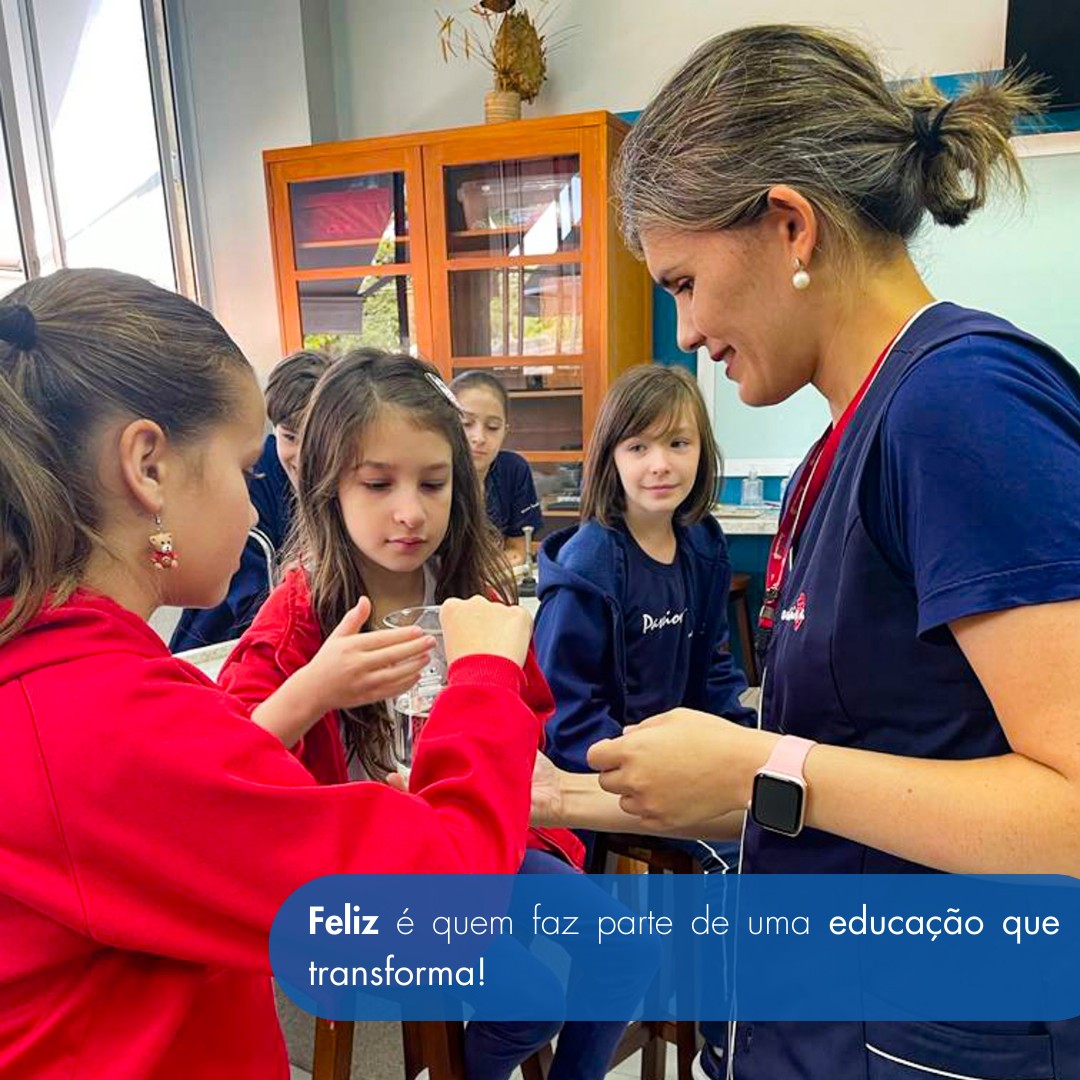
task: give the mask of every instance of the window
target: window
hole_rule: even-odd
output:
[[[6,91],[3,111],[7,172],[0,179],[0,290],[7,291],[24,278],[62,267],[103,266],[130,272],[195,297],[189,230],[183,196],[161,0],[0,0],[3,22],[0,38],[0,88]]]
[[[2,118],[0,116],[0,135],[3,139],[3,159],[0,171],[0,296],[5,295],[26,279],[12,186],[6,135],[3,131]]]

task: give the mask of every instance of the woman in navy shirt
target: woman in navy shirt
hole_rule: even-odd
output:
[[[647,826],[692,829],[719,817],[743,834],[744,872],[1080,873],[1080,375],[1053,349],[998,318],[933,299],[906,250],[926,211],[938,223],[956,227],[981,205],[994,174],[1023,181],[1008,139],[1016,119],[1038,104],[1014,78],[971,86],[950,103],[929,83],[888,86],[864,49],[828,32],[796,26],[762,26],[733,31],[703,45],[646,108],[621,149],[620,194],[623,233],[677,303],[679,344],[688,351],[705,345],[749,406],[774,405],[809,384],[827,400],[834,423],[793,479],[769,568],[761,730],[681,709],[650,719],[592,748],[588,758],[606,789]],[[738,1023],[724,1046],[708,1047],[698,1065],[707,1077],[901,1080],[925,1076],[1076,1078],[1080,1073],[1080,1020],[1014,1023]],[[767,763],[779,779],[757,776]]]
[[[484,488],[488,515],[503,538],[505,551],[511,564],[524,564],[526,556],[525,526],[531,526],[537,535],[544,524],[529,464],[522,456],[501,448],[508,432],[509,397],[501,382],[494,375],[481,371],[469,371],[457,376],[451,383],[451,388],[465,412],[464,423],[474,462]]]

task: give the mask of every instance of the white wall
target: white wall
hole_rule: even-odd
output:
[[[265,372],[280,356],[280,342],[261,154],[264,148],[307,143],[311,135],[301,14],[299,0],[169,0],[169,22],[182,125],[195,140],[186,147],[186,162],[199,243],[209,256],[203,272],[204,300],[256,366]]]
[[[1080,367],[1080,309],[1077,272],[1073,269],[1080,238],[1080,136],[1069,137],[1077,152],[1021,159],[1028,190],[1026,202],[999,198],[989,203],[963,227],[953,230],[927,223],[912,245],[912,255],[933,294],[940,298],[991,311],[1049,342]],[[732,466],[727,472],[733,476],[748,462],[799,457],[824,428],[829,418],[823,399],[808,387],[780,405],[756,410],[740,402],[736,386],[719,375],[713,389],[713,415],[718,438]],[[777,466],[767,466],[764,471],[787,471]]]
[[[1074,153],[1022,158],[1022,166],[1028,189],[1026,201],[1001,199],[988,203],[967,225],[954,231],[941,227],[928,228],[913,246],[912,253],[929,286],[937,296],[988,309],[1046,340],[1080,367],[1080,272],[1076,268],[1080,238],[1080,136],[1073,136]]]
[[[441,62],[433,0],[169,0],[185,60],[186,92],[198,143],[195,180],[209,252],[207,300],[253,361],[265,371],[278,358],[280,346],[260,151],[330,137],[355,138],[479,122],[489,74],[477,62]],[[707,36],[749,21],[796,20],[846,27],[874,44],[892,74],[946,73],[996,67],[1002,64],[1006,0],[744,0],[740,5],[698,0],[552,0],[548,33],[563,40],[551,58],[549,83],[527,116],[605,108],[615,111],[640,109],[667,75]],[[1080,214],[1080,154],[1030,164],[1034,195],[1025,217],[1010,209],[990,210],[956,233],[938,230],[917,250],[933,288],[945,295],[995,308],[1069,350],[1080,340],[1079,306],[1062,294],[1071,280]],[[728,454],[786,456],[801,450],[803,428],[817,427],[818,418],[793,402],[790,416],[776,410],[767,426],[761,413],[736,417],[732,431],[740,434]],[[439,10],[462,13],[467,0],[444,0]],[[333,72],[334,101],[327,100],[326,72]],[[1044,279],[1055,284],[1048,292],[1037,283]]]
[[[550,82],[525,115],[547,115],[603,108],[616,112],[641,108],[661,82],[708,36],[751,22],[814,22],[846,28],[867,37],[880,48],[883,61],[894,74],[945,74],[1002,66],[1007,0],[744,0],[740,3],[703,0],[550,0],[548,33],[564,40],[550,57]],[[438,44],[436,10],[457,14],[468,6],[465,0],[329,0],[340,136],[361,137],[476,123],[482,120],[482,98],[491,77],[479,62],[455,60],[443,65]]]
[[[336,140],[338,136],[336,93],[334,82],[333,51],[330,18],[330,0],[300,0],[311,139],[313,143]]]
[[[706,37],[749,22],[798,21],[836,26],[858,34],[872,46],[891,75],[944,74],[1001,67],[1003,60],[1007,0],[748,0],[735,4],[695,0],[553,0],[548,31],[563,40],[551,57],[549,82],[527,116],[605,108],[615,112],[640,109],[663,81]],[[962,230],[927,229],[913,252],[937,295],[993,310],[1046,338],[1080,363],[1080,307],[1075,298],[1075,251],[1080,240],[1080,153],[1024,160],[1032,192],[1026,210],[1005,202],[991,205]],[[341,137],[362,137],[480,122],[489,75],[480,63],[441,60],[433,0],[329,0]],[[717,431],[729,459],[798,458],[828,420],[823,403],[808,389],[780,407],[753,411],[739,401],[734,387],[721,378],[714,389]],[[467,5],[446,3],[439,10],[459,12]]]

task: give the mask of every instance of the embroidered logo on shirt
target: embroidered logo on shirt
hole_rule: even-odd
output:
[[[793,623],[793,630],[797,632],[801,627],[806,618],[806,598],[805,593],[800,593],[794,604],[782,611],[780,617],[782,622],[789,622]]]
[[[655,630],[661,630],[667,627],[683,624],[687,609],[674,613],[669,610],[665,612],[663,616],[657,617],[643,612],[642,634],[647,634]]]

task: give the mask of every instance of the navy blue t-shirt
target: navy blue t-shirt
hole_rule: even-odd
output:
[[[682,556],[678,555],[671,565],[659,562],[645,553],[627,531],[627,566],[623,624],[626,650],[626,723],[635,723],[681,704],[684,700],[690,666],[689,653],[695,619],[687,589]]]
[[[529,466],[526,460],[518,454],[505,450],[498,453],[488,472],[485,482],[486,507],[489,517],[503,537],[522,537],[524,526],[531,526],[535,529],[534,536],[538,535],[543,523],[539,502]]]
[[[1080,598],[1080,376],[1049,350],[992,317],[940,303],[923,312],[899,341],[853,418],[818,501],[811,511],[780,597],[780,613],[770,641],[761,711],[762,727],[835,745],[918,758],[953,760],[993,757],[1009,752],[1010,744],[988,695],[950,630],[950,623],[971,615]],[[921,868],[894,855],[810,828],[793,840],[747,825],[743,865],[751,872],[910,872]]]
[[[879,483],[864,486],[863,507],[868,531],[899,576],[912,587],[917,598],[918,634],[930,642],[949,639],[945,624],[964,616],[1080,597],[1080,407],[1074,387],[1041,356],[1004,339],[975,334],[940,349],[931,362],[924,362],[897,390],[881,423]]]

